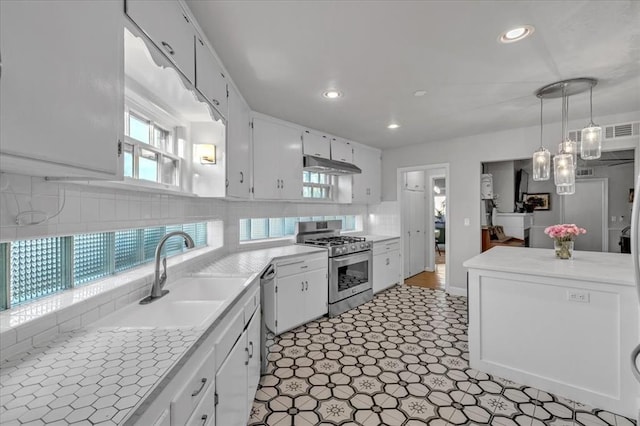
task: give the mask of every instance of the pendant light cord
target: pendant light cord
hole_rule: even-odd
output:
[[[593,126],[593,107],[592,100],[593,86],[591,86],[590,89],[590,126]]]
[[[540,97],[540,150],[543,150],[543,99],[544,98]]]

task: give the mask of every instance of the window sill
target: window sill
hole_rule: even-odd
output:
[[[0,312],[0,349],[4,359],[47,341],[59,334],[83,327],[114,311],[143,298],[149,292],[154,273],[154,264],[152,262],[141,267],[76,288],[71,289]],[[219,248],[204,247],[167,258],[168,276],[171,281],[184,276],[187,271],[196,269],[211,261],[216,252],[222,253]]]
[[[167,184],[163,184],[155,182],[135,179],[126,177],[121,181],[89,181],[85,183],[91,186],[96,186],[110,188],[131,190],[134,191],[143,191],[147,193],[152,193],[178,195],[188,197],[197,197],[197,195],[190,192],[185,191],[179,187],[172,186]]]

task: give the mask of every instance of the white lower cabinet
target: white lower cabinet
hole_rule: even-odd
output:
[[[247,423],[251,407],[260,377],[260,313],[259,308],[242,333],[216,374],[216,424],[227,426],[243,425]]]
[[[190,355],[181,368],[168,383],[162,385],[163,391],[153,399],[146,410],[134,419],[129,419],[127,423],[142,426],[152,425],[157,426],[245,426],[247,422],[260,378],[261,326],[260,291],[259,282],[254,282],[247,293],[235,303],[203,341],[198,344],[198,348]]]
[[[381,291],[401,282],[401,264],[400,241],[398,238],[384,242],[374,243],[373,256],[373,292],[376,293]]]
[[[264,318],[266,327],[277,335],[324,315],[328,314],[328,262],[327,253],[320,253],[312,255],[283,260],[275,263],[276,274],[273,280],[263,282],[264,302]]]

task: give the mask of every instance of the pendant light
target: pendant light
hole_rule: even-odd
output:
[[[577,168],[577,163],[578,147],[576,142],[572,140],[567,136],[568,128],[568,122],[569,100],[568,96],[566,94],[566,89],[563,89],[562,108],[562,141],[559,145],[558,152],[562,152],[572,155],[573,164],[574,168]]]
[[[590,122],[581,132],[581,145],[580,154],[582,159],[586,160],[597,159],[601,157],[602,135],[602,130],[600,126],[593,123],[593,106],[592,99],[593,85],[590,89]]]
[[[550,163],[551,163],[549,150],[543,147],[543,98],[540,96],[540,147],[533,155],[533,181],[547,181],[550,177]]]
[[[556,192],[560,195],[568,195],[575,192],[575,153],[567,152],[567,150],[572,148],[571,141],[565,136],[568,122],[568,97],[566,93],[566,87],[562,86],[562,141],[559,146],[559,153],[553,157],[554,169],[554,182],[556,186]],[[573,186],[573,192],[570,191]]]

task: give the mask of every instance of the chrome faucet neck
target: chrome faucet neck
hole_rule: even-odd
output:
[[[155,301],[170,292],[167,290],[162,290],[167,278],[166,269],[166,257],[162,259],[162,250],[167,240],[172,237],[179,236],[183,238],[188,249],[196,246],[192,238],[186,233],[182,231],[173,231],[163,236],[157,244],[155,252],[155,270],[154,279],[150,295],[139,302],[142,304],[146,304]],[[163,270],[162,275],[160,272],[160,264],[162,260]]]

